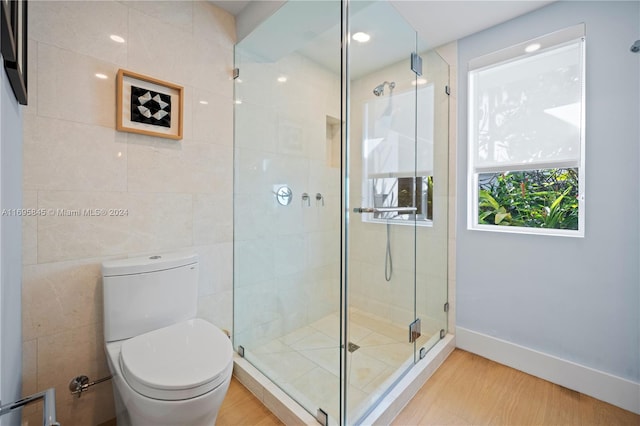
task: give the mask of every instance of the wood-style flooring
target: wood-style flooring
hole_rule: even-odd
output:
[[[567,425],[640,426],[640,416],[614,406],[467,352],[456,349],[445,362],[394,420],[393,425],[509,425]],[[219,414],[217,426],[282,425],[280,421],[254,396],[234,378]]]
[[[216,422],[216,426],[261,426],[284,425],[281,421],[263,405],[261,401],[256,397],[237,380],[234,375],[230,383],[229,389],[221,407]]]

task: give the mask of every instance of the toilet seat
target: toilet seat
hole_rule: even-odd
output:
[[[233,367],[231,342],[228,337],[220,330],[208,322],[201,319],[193,319],[143,334],[122,342],[119,361],[124,379],[137,392],[150,398],[162,400],[183,400],[197,397],[215,389],[229,377]]]

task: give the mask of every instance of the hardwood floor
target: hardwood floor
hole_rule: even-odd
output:
[[[567,425],[640,426],[640,416],[614,406],[467,352],[456,349],[446,361],[396,418],[392,425],[406,426],[421,425],[523,425]],[[234,377],[218,418],[217,426],[282,425],[280,421],[272,414],[247,390]]]
[[[221,407],[216,422],[216,426],[262,426],[283,425],[283,423],[272,413],[248,390],[233,376],[229,388],[229,389]]]
[[[600,425],[640,425],[640,416],[590,397],[464,351],[456,349],[439,369],[396,418],[392,424],[397,425]]]

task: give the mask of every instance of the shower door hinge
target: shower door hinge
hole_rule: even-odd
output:
[[[450,89],[449,85],[445,85],[445,93],[448,95],[450,95]]]
[[[239,76],[239,68],[234,68],[233,71],[233,78],[234,80],[238,78]]]
[[[422,74],[422,59],[417,53],[413,52],[411,55],[411,69],[417,76],[421,76]]]
[[[418,317],[416,320],[409,325],[409,342],[411,343],[416,341],[421,335],[421,321]]]
[[[447,301],[444,305],[444,312],[448,312],[449,310],[449,304]]]
[[[244,347],[240,345],[239,344],[237,351],[238,355],[243,358],[244,358],[245,354],[244,353]]]
[[[446,330],[442,329],[440,331],[440,339],[443,339],[445,336],[445,331]]]

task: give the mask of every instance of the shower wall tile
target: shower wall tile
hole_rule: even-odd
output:
[[[209,1],[192,1],[193,9],[193,31],[195,39],[204,40],[208,40],[218,44],[224,47],[229,47],[236,43],[235,20],[233,16],[208,2]]]
[[[31,265],[23,267],[23,339],[28,340],[45,337],[73,329],[86,326],[94,326],[102,323],[102,288],[100,264],[93,260],[81,262],[75,261]]]
[[[214,193],[229,192],[233,186],[233,175],[229,165],[233,163],[233,152],[232,147],[189,140],[183,140],[179,142],[151,141],[140,138],[129,138],[127,167],[128,173],[128,190],[132,192],[152,191],[156,192],[197,193]]]
[[[37,107],[39,116],[102,126],[113,129],[115,121],[115,76],[119,66],[94,57],[81,54],[71,50],[63,49],[38,41],[38,74],[36,78],[38,89]],[[105,79],[96,78],[95,73],[100,73],[112,77]]]
[[[38,218],[38,261],[42,263],[65,260],[86,258],[126,253],[126,249],[133,236],[128,235],[130,218],[126,216],[82,216],[83,209],[129,209],[125,193],[72,192],[66,191],[40,191],[38,195],[38,208],[52,213]]]
[[[236,98],[241,100],[236,116],[235,224],[236,298],[244,304],[236,313],[235,334],[245,347],[258,345],[272,337],[278,338],[337,310],[340,293],[339,280],[340,170],[331,168],[327,151],[327,116],[339,117],[339,102],[329,111],[327,98],[339,87],[339,78],[301,55],[291,54],[273,63],[255,62],[238,51],[241,82],[235,82]],[[288,185],[294,194],[290,205],[284,206],[277,203],[274,193],[282,185]],[[254,312],[252,302],[260,299],[261,312]],[[276,81],[280,76],[288,78],[286,82]],[[309,195],[308,202],[302,199],[303,192]],[[320,192],[325,204],[315,198]]]
[[[304,111],[294,107],[296,112],[295,114],[290,113],[286,114],[280,114],[278,118],[277,135],[277,153],[297,157],[307,157],[310,143],[309,138],[309,129],[303,121]]]
[[[147,251],[168,251],[193,246],[192,229],[192,194],[150,193],[132,193],[128,194],[131,213],[130,214],[131,219],[129,233],[134,239],[129,242],[128,252],[133,253]]]
[[[226,290],[223,292],[200,297],[198,303],[198,317],[202,318],[216,325],[222,329],[232,332],[234,330],[233,321],[233,290]]]
[[[223,328],[232,329],[233,148],[232,83],[234,17],[207,2],[30,2],[29,104],[24,113],[24,208],[44,209],[51,214],[23,218],[23,327],[25,376],[23,393],[31,393],[53,385],[57,390],[59,420],[64,424],[99,424],[115,417],[111,382],[98,385],[80,399],[70,398],[67,386],[73,375],[86,374],[93,379],[108,375],[103,348],[101,262],[107,259],[178,250],[193,250],[201,256],[201,277],[198,315]],[[115,131],[115,74],[119,67],[185,86],[184,140],[176,141]],[[89,216],[84,209],[122,209],[122,216]],[[24,424],[41,422],[41,413],[35,409],[25,411]],[[125,43],[114,43],[109,37],[112,33],[124,37]],[[97,72],[109,76],[104,81],[95,77]],[[196,55],[196,46],[204,53]]]
[[[127,149],[126,138],[122,135],[104,127],[32,115],[26,115],[24,119],[24,176],[23,186],[27,190],[125,191],[127,187]]]
[[[28,265],[37,263],[37,216],[22,216],[22,259],[23,265]],[[23,190],[23,208],[37,210],[37,192],[30,190]]]
[[[234,233],[234,237],[236,241],[240,241],[265,238],[273,234],[275,217],[283,210],[290,206],[280,206],[277,202],[273,193],[269,193],[249,194],[236,194],[234,198]],[[298,208],[295,205],[290,208]]]
[[[192,31],[174,26],[168,26],[167,23],[146,14],[136,9],[129,8],[129,33],[127,63],[128,69],[166,81],[181,85],[187,85],[194,82],[192,74],[195,68],[194,55],[194,41]],[[186,7],[191,9],[190,2],[184,2]],[[180,7],[176,1],[173,6]],[[167,28],[172,28],[168,32]]]
[[[313,160],[309,161],[309,187],[313,193],[319,192],[326,196],[340,196],[341,190],[340,184],[341,172],[340,168],[327,167],[327,161],[326,157],[323,157],[319,160]],[[324,144],[320,140],[316,145],[322,146],[324,151]]]
[[[309,290],[306,285],[300,284],[308,282],[308,273],[305,272],[293,274],[286,276],[280,277],[277,282],[277,302],[279,306],[284,307],[280,311],[284,326],[284,335],[299,328],[303,324],[308,324],[308,313],[306,309],[297,308],[309,304],[310,299],[309,294]]]
[[[33,38],[66,50],[72,50],[79,54],[86,55],[114,64],[122,66],[126,65],[128,43],[117,43],[110,39],[110,35],[117,35],[129,41],[128,21],[128,8],[124,5],[116,2],[104,1],[89,2],[67,1],[55,1],[29,8],[29,35]],[[29,72],[32,72],[31,63],[29,63]],[[156,3],[148,2],[148,6]],[[96,15],[101,18],[95,20]]]
[[[304,234],[296,234],[292,235],[286,235],[274,237],[272,247],[274,253],[275,275],[277,278],[288,275],[302,272],[307,269],[307,246]]]
[[[32,394],[38,392],[37,381],[37,339],[32,339],[30,340],[25,340],[22,345],[23,361],[22,370],[23,396]]]
[[[194,245],[200,245],[233,241],[233,234],[234,228],[233,219],[233,195],[231,191],[222,191],[212,194],[193,194],[193,241]]]
[[[274,254],[271,240],[267,239],[254,239],[256,240],[237,241],[234,245],[234,261],[235,265],[234,278],[237,287],[247,286],[259,282],[272,279],[275,275],[275,271]]]
[[[153,18],[165,24],[169,24],[171,28],[175,28],[187,32],[192,32],[194,27],[193,22],[193,18],[194,8],[192,2],[187,2],[190,4],[179,4],[182,2],[161,1],[157,2],[141,1],[122,1],[121,3],[131,9]]]
[[[199,295],[201,297],[219,294],[232,289],[233,273],[233,242],[224,243],[207,246],[200,246],[196,248],[199,258]]]
[[[268,152],[255,149],[245,149],[235,147],[236,164],[235,175],[235,185],[234,192],[237,194],[271,194],[274,190],[274,185],[280,184],[285,185],[287,181],[278,181],[272,174],[272,170],[275,166],[276,156]]]
[[[236,83],[237,99],[242,99],[242,104],[237,106],[238,112],[235,116],[236,123],[235,128],[236,142],[236,146],[245,149],[253,149],[266,152],[276,152],[277,116],[277,112],[272,105],[267,106],[250,102],[242,98],[245,88],[245,80],[241,83]]]
[[[192,44],[194,53],[200,66],[195,67],[190,70],[190,80],[194,86],[212,92],[216,93],[230,100],[233,95],[233,89],[232,85],[234,64],[233,57],[233,44],[223,46],[205,39],[193,38]]]
[[[79,400],[68,391],[68,383],[74,377],[80,374],[84,374],[91,378],[101,378],[107,376],[109,372],[103,347],[104,343],[102,328],[93,325],[76,328],[56,334],[38,338],[38,389],[45,389],[53,386],[56,391],[57,419],[61,424],[99,424],[113,417],[114,410],[112,393],[108,383],[96,386]]]
[[[233,110],[234,106],[233,101],[231,96],[224,96],[220,94],[202,89],[194,89],[192,99],[193,131],[192,139],[202,142],[214,143],[220,145],[233,146],[233,126],[228,123],[233,123],[234,117]]]
[[[236,99],[241,100],[243,106],[245,103],[262,106],[268,108],[274,108],[275,102],[277,79],[279,75],[278,71],[274,65],[270,63],[260,62],[252,62],[253,58],[246,56],[241,50],[235,55],[238,59],[237,64],[240,71],[239,77],[241,81],[236,83],[235,88]]]

